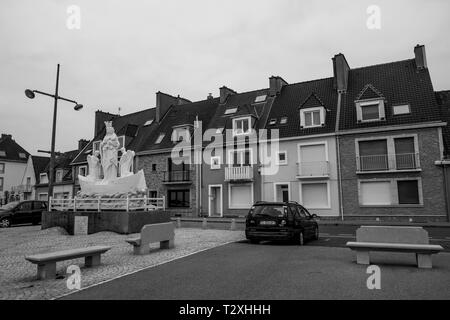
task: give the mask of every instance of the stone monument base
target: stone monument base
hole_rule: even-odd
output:
[[[139,233],[144,225],[171,221],[169,212],[160,210],[153,211],[99,211],[60,211],[42,212],[42,224],[41,228],[44,229],[55,227],[63,227],[70,235],[74,235],[75,225],[75,216],[88,217],[87,230],[87,234],[91,234],[103,231],[110,231],[123,234]]]

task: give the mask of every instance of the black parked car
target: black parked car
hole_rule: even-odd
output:
[[[313,239],[317,240],[319,237],[319,229],[316,221],[317,215],[312,215],[302,206],[295,202],[258,202],[253,205],[248,214],[246,220],[246,226],[245,233],[248,240],[253,243],[258,243],[263,240],[293,240],[300,245],[303,245],[306,239]]]
[[[0,208],[0,227],[9,227],[13,224],[23,224],[27,223],[38,224],[41,222],[41,216],[43,211],[47,211],[47,203],[44,201],[33,201],[29,201],[11,202],[1,207]]]

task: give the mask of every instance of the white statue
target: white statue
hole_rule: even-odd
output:
[[[104,181],[109,181],[117,178],[118,168],[118,151],[120,144],[117,135],[116,135],[112,126],[112,122],[107,121],[105,122],[106,128],[106,134],[103,140],[100,144],[101,156],[101,162],[103,170],[104,176]]]
[[[121,177],[125,177],[133,174],[132,169],[133,160],[135,155],[135,151],[129,150],[125,151],[125,147],[120,150],[122,151],[122,155],[120,159],[120,175]]]
[[[87,159],[89,169],[89,173],[87,177],[92,180],[99,180],[100,178],[100,172],[101,168],[99,156],[100,155],[99,151],[95,151],[93,156],[89,155],[88,154]]]

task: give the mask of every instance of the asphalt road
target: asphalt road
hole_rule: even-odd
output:
[[[415,258],[413,254],[375,252],[371,256],[371,262],[381,268],[381,290],[371,290],[367,289],[367,266],[356,265],[354,253],[346,248],[340,248],[349,238],[341,235],[350,234],[351,227],[332,229],[325,227],[320,232],[336,234],[332,236],[323,235],[322,239],[310,242],[305,246],[298,246],[294,244],[269,242],[253,245],[245,241],[222,246],[151,268],[71,294],[63,299],[196,299],[200,300],[217,299],[407,299],[450,299],[450,254],[444,252],[433,257],[433,270],[418,269],[415,264]],[[441,236],[440,230],[434,230],[431,235]]]

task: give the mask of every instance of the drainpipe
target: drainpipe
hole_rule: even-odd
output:
[[[444,163],[443,167],[444,187],[445,201],[447,216],[448,221],[450,222],[449,198],[447,180],[448,182],[447,171],[447,167]]]
[[[342,222],[344,220],[343,197],[342,183],[341,166],[340,148],[339,129],[339,120],[341,105],[342,97],[342,93],[338,92],[337,112],[336,121],[336,143],[337,165],[338,182],[339,198],[339,208]]]

